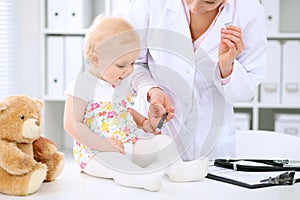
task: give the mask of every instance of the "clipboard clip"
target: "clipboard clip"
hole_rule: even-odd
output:
[[[286,172],[285,172],[277,176],[272,178],[273,177],[270,177],[267,179],[260,180],[261,183],[265,183],[264,182],[275,185],[293,185],[295,182],[294,175],[295,177],[295,171],[288,171]]]

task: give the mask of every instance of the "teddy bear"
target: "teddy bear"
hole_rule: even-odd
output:
[[[54,142],[46,138],[41,136],[42,131],[41,126],[41,119],[43,104],[39,99],[35,99],[25,95],[8,96],[1,101],[0,102],[0,193],[14,195],[24,196],[36,192],[44,181],[48,182],[54,180],[62,171],[64,167],[64,154],[58,151]]]

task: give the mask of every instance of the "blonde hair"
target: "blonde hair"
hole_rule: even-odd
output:
[[[132,25],[125,20],[126,19],[115,17],[105,17],[101,15],[98,15],[94,20],[92,24],[89,28],[85,36],[84,41],[83,49],[84,53],[84,58],[85,60],[89,65],[90,61],[90,57],[96,48],[100,46],[100,44],[111,39],[118,39],[119,44],[123,44],[127,43],[136,42],[138,41],[138,37]],[[114,37],[118,36],[121,35],[121,37],[115,38]]]

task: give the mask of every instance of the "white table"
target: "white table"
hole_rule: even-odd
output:
[[[56,181],[49,183],[44,183],[36,193],[26,197],[17,197],[0,194],[0,200],[64,200],[68,199],[75,200],[91,200],[95,199],[104,200],[108,200],[113,199],[118,200],[122,199],[139,200],[167,199],[176,200],[202,200],[206,199],[213,200],[217,199],[232,200],[300,200],[300,183],[290,186],[278,186],[266,188],[254,189],[249,189],[220,182],[208,179],[199,182],[181,183],[174,183],[169,181],[167,176],[163,182],[161,190],[158,192],[151,192],[140,189],[129,188],[117,185],[114,181],[107,179],[101,179],[88,176],[79,172],[77,168],[74,164],[66,164],[65,168],[62,174],[58,177]]]

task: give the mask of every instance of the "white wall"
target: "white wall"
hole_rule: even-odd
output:
[[[20,93],[26,94],[32,97],[36,97],[41,98],[41,94],[42,88],[41,82],[40,71],[42,67],[40,64],[41,63],[40,58],[40,7],[39,0],[17,0],[17,22],[18,26],[17,30],[18,42],[17,40],[18,48],[18,65],[19,87]]]

